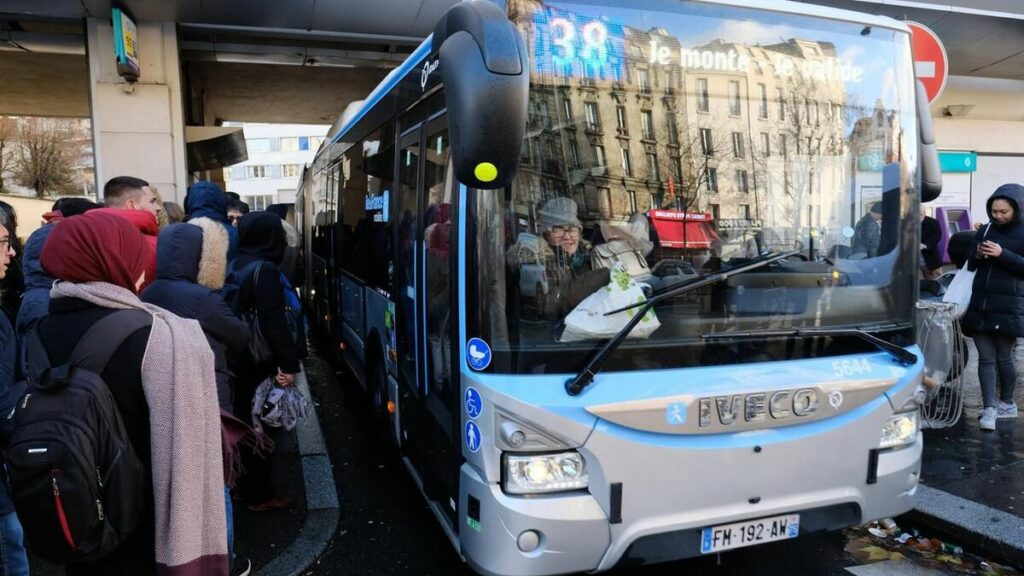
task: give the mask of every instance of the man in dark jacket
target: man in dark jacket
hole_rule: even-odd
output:
[[[979,423],[982,430],[994,430],[997,418],[1017,418],[1017,409],[1013,394],[1017,376],[1014,363],[1013,350],[1017,338],[1024,336],[1024,215],[1020,212],[1024,204],[1024,186],[1017,184],[1003,184],[988,198],[987,207],[990,223],[977,232],[974,248],[968,261],[969,269],[976,271],[968,310],[963,319],[964,330],[974,339],[979,355],[979,374],[984,406]],[[999,392],[996,397],[997,379]]]
[[[236,316],[217,291],[224,286],[228,240],[226,231],[217,223],[205,218],[191,219],[187,224],[173,224],[161,231],[158,243],[156,280],[142,293],[141,300],[161,307],[179,316],[198,320],[209,341],[214,354],[218,399],[221,407],[230,413],[233,409],[232,375],[228,368],[227,353],[238,354],[247,347],[249,336],[247,324]]]
[[[58,200],[54,205],[52,215],[49,222],[32,233],[24,245],[23,264],[25,276],[25,289],[16,322],[16,331],[21,340],[36,323],[46,315],[50,297],[50,292],[54,279],[43,271],[39,261],[46,240],[56,224],[63,219],[81,214],[93,209],[102,208],[99,204],[84,199],[71,198]]]
[[[882,201],[871,203],[868,212],[857,222],[851,248],[851,258],[873,258],[877,256],[881,242]]]
[[[941,228],[937,220],[927,215],[923,206],[920,211],[921,241],[921,259],[922,270],[925,277],[931,279],[935,277],[942,266],[942,257],[937,248],[942,236]]]
[[[205,217],[211,219],[225,227],[229,234],[228,262],[234,260],[237,250],[239,237],[238,232],[231,224],[227,217],[227,197],[216,184],[205,180],[194,183],[189,187],[184,203],[184,208],[188,219]]]
[[[238,385],[236,391],[236,415],[248,421],[254,392],[264,379],[274,378],[280,386],[293,386],[295,376],[301,369],[299,348],[288,320],[284,293],[279,266],[284,256],[286,245],[285,235],[279,216],[266,212],[252,212],[244,216],[239,225],[240,238],[238,255],[232,263],[232,278],[229,282],[238,287],[232,302],[233,309],[240,314],[254,310],[263,335],[272,354],[270,362],[256,363],[245,357],[238,363]],[[273,459],[253,457],[246,464],[247,473],[239,485],[239,493],[251,503],[250,509],[258,511],[291,507],[292,503],[288,498],[275,497],[271,479]],[[274,431],[268,430],[273,438]]]

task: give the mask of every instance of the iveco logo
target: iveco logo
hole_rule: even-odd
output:
[[[435,60],[432,62],[428,61],[424,63],[421,74],[421,80],[420,82],[422,90],[425,90],[428,80],[430,74],[434,72],[438,68],[439,64],[439,60]]]
[[[715,425],[730,426],[740,421],[751,422],[765,422],[769,417],[773,420],[784,420],[792,418],[809,416],[817,412],[819,403],[818,390],[807,388],[795,390],[782,390],[771,393],[766,392],[743,395],[709,397],[699,398],[699,427],[703,428]],[[838,398],[838,403],[843,402],[841,393]],[[831,395],[828,402],[833,403]]]

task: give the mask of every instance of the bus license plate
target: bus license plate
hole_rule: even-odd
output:
[[[702,530],[701,549],[702,554],[713,553],[731,549],[775,541],[796,538],[799,533],[799,514],[790,514],[705,528]]]

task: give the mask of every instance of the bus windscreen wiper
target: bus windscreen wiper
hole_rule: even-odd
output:
[[[576,376],[565,382],[565,389],[569,395],[574,396],[580,393],[593,382],[595,376],[610,355],[627,337],[632,330],[655,304],[669,298],[724,281],[733,276],[761,268],[773,263],[799,254],[799,249],[782,253],[770,253],[745,264],[696,278],[640,302],[605,313],[606,316],[622,311],[639,308],[626,325],[600,348]]]
[[[720,339],[770,336],[794,336],[805,338],[820,337],[853,336],[868,342],[890,355],[903,365],[914,365],[918,359],[917,355],[893,343],[878,337],[870,332],[857,328],[794,328],[792,329],[772,329],[748,331],[724,332],[711,333],[702,335],[702,339]]]

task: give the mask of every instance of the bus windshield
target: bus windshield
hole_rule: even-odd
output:
[[[574,370],[625,322],[599,313],[669,290],[693,279],[781,252],[798,251],[784,260],[660,302],[616,355],[609,370],[767,360],[813,352],[795,347],[701,338],[704,334],[793,328],[906,326],[912,320],[918,220],[914,188],[917,167],[917,133],[909,36],[902,31],[828,19],[698,2],[656,2],[656,10],[578,2],[509,1],[509,14],[527,41],[531,70],[528,124],[518,176],[504,191],[470,191],[467,213],[469,225],[467,324],[471,335],[485,339],[494,351],[493,370],[515,372]]]

